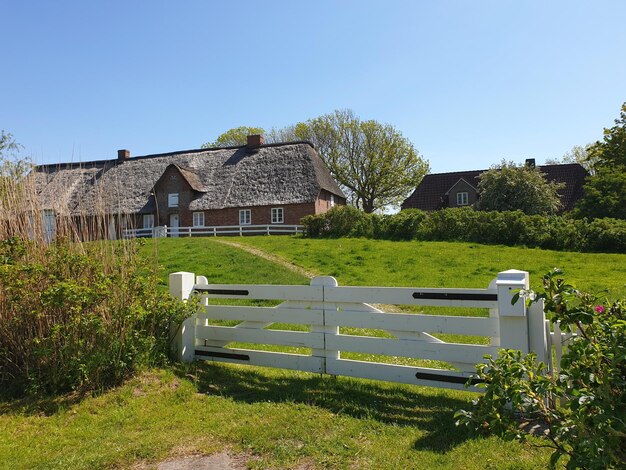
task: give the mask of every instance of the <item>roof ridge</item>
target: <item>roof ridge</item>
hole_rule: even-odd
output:
[[[433,173],[429,173],[426,175],[424,176],[437,175],[451,175],[456,174],[467,173],[482,172],[487,170],[482,169],[484,170],[469,170],[459,171],[449,172]]]
[[[156,158],[163,157],[208,152],[213,151],[246,148],[246,145],[239,145],[235,146],[229,146],[205,148],[182,150],[155,154],[139,155],[126,160],[131,162],[140,159]],[[46,169],[63,167],[66,168],[79,168],[83,166],[91,166],[99,164],[118,163],[118,158],[95,160],[80,162],[67,162],[51,163],[39,165],[35,165],[33,169]],[[313,142],[303,140],[293,141],[264,144],[256,148],[276,147],[306,144],[315,149]]]
[[[450,172],[430,173],[424,176],[439,175],[451,175],[465,173],[484,172],[490,170],[491,168],[475,170],[466,170]],[[583,167],[577,162],[570,163],[563,163],[551,164],[537,165],[536,168],[557,167],[572,166],[574,165]]]

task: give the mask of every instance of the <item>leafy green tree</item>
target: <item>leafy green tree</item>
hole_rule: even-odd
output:
[[[32,167],[32,162],[27,158],[20,158],[19,153],[22,148],[20,144],[16,142],[12,134],[1,130],[0,133],[0,203],[6,203],[5,196],[9,195],[16,190],[16,184],[29,172]]]
[[[16,143],[11,133],[8,133],[4,130],[0,130],[0,157],[4,157],[8,152],[17,151],[21,148],[20,144]]]
[[[596,172],[588,178],[584,188],[584,196],[579,200],[575,212],[576,216],[595,218],[607,217],[622,219],[626,219],[626,102],[621,107],[620,117],[615,120],[615,126],[604,130],[604,137],[602,141],[597,141],[588,148],[589,159],[596,161]]]
[[[500,165],[493,165],[490,170],[483,172],[479,177],[478,189],[480,197],[476,207],[480,210],[493,211],[509,211],[520,210],[527,214],[554,214],[560,209],[560,199],[557,191],[564,185],[546,181],[544,175],[537,168],[524,165],[519,166],[514,163],[503,160]]]
[[[558,164],[564,164],[579,163],[589,174],[595,174],[595,167],[598,162],[594,156],[593,159],[589,153],[589,149],[592,144],[588,144],[584,146],[575,145],[559,159],[560,158],[547,159],[545,163],[549,165]]]
[[[265,133],[264,128],[256,127],[240,126],[242,127],[233,128],[223,133],[213,142],[206,142],[200,148],[224,147],[246,145],[248,135],[263,134]]]
[[[382,124],[374,120],[363,121],[350,110],[336,110],[336,111],[296,125],[292,128],[293,134],[296,138],[311,141],[334,177],[348,195],[352,204],[368,213],[390,206],[397,206],[420,182],[429,169],[428,162],[422,158],[409,140],[390,124]]]

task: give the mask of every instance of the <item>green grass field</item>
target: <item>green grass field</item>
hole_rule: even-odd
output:
[[[531,469],[546,468],[550,451],[525,444],[472,436],[454,425],[453,412],[469,405],[474,393],[344,378],[321,377],[313,374],[243,366],[197,363],[189,367],[176,365],[166,370],[149,370],[117,389],[92,397],[65,396],[47,400],[0,402],[0,468],[129,468],[141,463],[149,468],[168,456],[195,453],[210,453],[225,449],[248,456],[250,468],[404,468]],[[586,290],[610,289],[610,296],[624,295],[626,256],[567,253],[455,243],[394,242],[363,240],[312,240],[284,237],[233,238],[232,240],[281,256],[311,271],[337,277],[340,284],[433,287],[485,287],[500,270],[515,268],[529,270],[535,287],[540,275],[555,265],[565,269],[571,282]],[[150,257],[157,252],[164,286],[169,272],[183,270],[205,275],[214,283],[306,284],[308,279],[284,267],[207,238],[149,241],[142,251]]]
[[[568,280],[582,290],[599,293],[607,289],[611,298],[626,297],[626,254],[579,253],[455,242],[398,242],[381,240],[347,239],[320,240],[291,237],[264,236],[260,237],[232,237],[227,240],[254,247],[279,256],[316,274],[335,276],[341,285],[368,285],[424,287],[486,287],[498,272],[509,269],[518,269],[530,272],[531,288],[540,289],[541,276],[556,266],[563,269]],[[165,284],[169,272],[184,270],[207,276],[213,283],[250,283],[261,277],[266,284],[301,284],[309,282],[304,277],[287,270],[276,270],[273,264],[265,265],[251,264],[249,254],[223,245],[210,238],[182,238],[176,239],[149,240],[143,250],[146,255],[158,254],[159,264],[163,267],[162,278]],[[237,270],[229,269],[236,264]]]
[[[369,285],[425,287],[486,287],[498,272],[510,269],[524,270],[530,272],[531,288],[540,288],[542,276],[554,267],[563,269],[568,280],[582,290],[596,293],[608,288],[610,297],[626,297],[626,254],[610,254],[563,252],[496,245],[484,245],[456,242],[401,242],[359,239],[336,239],[326,240],[289,237],[242,237],[235,240],[281,256],[298,265],[322,275],[330,275],[336,277],[341,285]]]

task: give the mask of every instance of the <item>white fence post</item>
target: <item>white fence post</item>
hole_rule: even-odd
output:
[[[544,308],[544,302],[541,298],[538,302],[533,302],[528,309],[528,322],[529,344],[529,350],[537,355],[537,361],[543,362],[550,367],[551,355],[550,351],[551,343],[546,333],[546,322]],[[524,301],[521,298],[519,302]]]
[[[177,355],[178,360],[184,362],[192,362],[195,356],[195,331],[196,315],[194,314],[183,321],[181,325],[174,325],[172,326],[176,331],[175,341],[173,346]],[[193,291],[195,283],[195,274],[187,272],[178,272],[169,274],[169,291],[172,296],[181,301],[185,301],[189,299]]]
[[[527,317],[527,311],[524,299],[520,298],[518,302],[513,305],[511,301],[513,297],[519,289],[529,289],[529,273],[524,271],[514,270],[510,270],[499,273],[496,281],[496,285],[498,294],[498,313],[500,329],[500,348],[521,350],[524,354],[529,352],[529,333]]]
[[[320,332],[324,333],[324,349],[312,349],[312,356],[323,357],[322,372],[327,374],[328,364],[330,362],[339,359],[339,351],[335,350],[330,350],[326,348],[326,335],[339,335],[339,326],[331,325],[327,325],[326,316],[327,309],[332,308],[336,309],[335,304],[326,302],[324,297],[322,304],[323,312],[323,326],[311,325],[311,332]],[[310,282],[310,286],[337,287],[338,283],[334,277],[328,276],[315,276]]]

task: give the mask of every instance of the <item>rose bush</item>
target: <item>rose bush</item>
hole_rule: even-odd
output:
[[[457,424],[467,426],[478,432],[491,432],[510,439],[525,439],[527,435],[522,424],[537,423],[545,427],[546,445],[554,449],[550,467],[555,467],[560,459],[566,455],[568,468],[624,468],[626,455],[626,299],[600,302],[597,295],[581,292],[561,278],[562,272],[556,269],[543,277],[543,292],[534,293],[534,301],[544,300],[546,310],[552,323],[558,321],[563,330],[575,333],[562,357],[560,373],[556,376],[549,375],[547,365],[537,361],[534,354],[523,355],[520,351],[502,350],[497,359],[488,358],[488,363],[477,365],[478,377],[484,381],[485,394],[474,401],[472,409],[457,411]],[[529,292],[517,296],[532,303]]]

